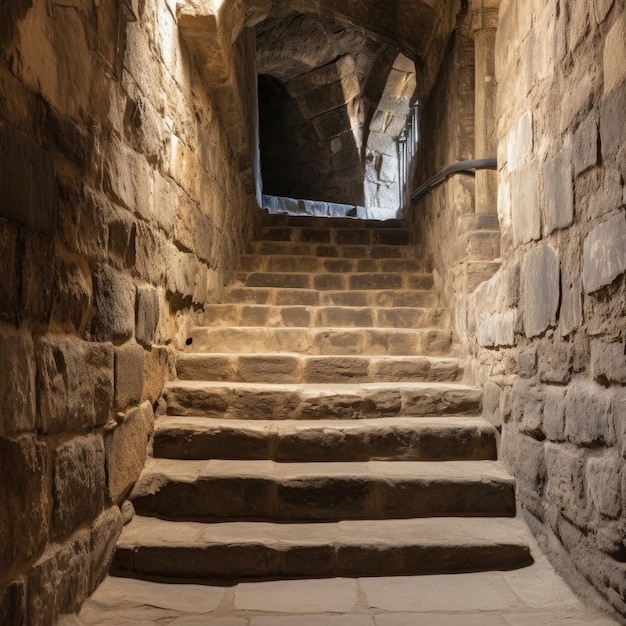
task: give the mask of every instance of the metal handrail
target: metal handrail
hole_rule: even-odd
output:
[[[411,203],[416,203],[434,187],[441,183],[453,174],[481,169],[497,169],[497,158],[486,158],[488,159],[471,160],[461,161],[446,168],[432,177],[418,188],[411,196]]]

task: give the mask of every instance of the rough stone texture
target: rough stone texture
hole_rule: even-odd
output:
[[[131,344],[127,344],[122,347],[115,349],[115,406],[116,410],[124,410],[133,405],[137,405],[141,400],[143,390],[144,372],[144,350],[141,345]]]
[[[614,383],[626,384],[626,341],[608,342],[597,339],[591,342],[591,371],[592,375],[597,382],[604,385],[608,385]]]
[[[0,353],[3,359],[3,365],[0,371],[0,435],[11,434],[34,429],[35,424],[35,370],[34,347],[32,340],[28,335],[10,336],[0,336]]]
[[[0,496],[5,511],[0,518],[0,567],[3,572],[8,572],[11,568],[36,556],[47,542],[50,505],[48,496],[49,484],[46,472],[48,450],[45,444],[36,440],[31,434],[12,440],[0,437]],[[10,480],[10,476],[19,476],[19,482]],[[29,515],[24,517],[23,511],[28,511]]]
[[[549,327],[555,325],[560,298],[560,272],[558,252],[551,246],[545,244],[528,252],[525,259],[523,274],[523,311],[524,331],[527,338],[533,337],[541,334]]]
[[[513,236],[515,246],[539,239],[541,234],[539,178],[539,168],[535,162],[512,174],[511,181],[511,197]]]
[[[626,270],[626,216],[622,211],[601,224],[591,231],[584,242],[582,273],[585,292],[589,294],[611,283],[618,276]]]
[[[53,476],[53,520],[52,532],[56,538],[64,538],[84,522],[95,518],[101,511],[104,500],[105,479],[104,468],[104,445],[101,437],[96,435],[75,438],[60,446],[55,452]]]
[[[155,347],[144,353],[144,362],[143,385],[141,400],[143,402],[147,400],[153,405],[156,403],[160,396],[169,374],[169,361],[167,349],[164,347]]]
[[[620,478],[623,464],[621,459],[615,458],[593,458],[588,461],[586,469],[586,480],[588,496],[593,506],[602,514],[613,519],[619,517],[622,509],[622,498]]]
[[[120,274],[111,268],[103,265],[96,270],[93,275],[95,304],[97,308],[97,315],[93,328],[94,339],[101,341],[113,341],[117,342],[129,339],[133,334],[135,323],[135,298],[136,288],[130,279]]]
[[[92,344],[73,339],[51,337],[37,341],[36,346],[37,374],[37,395],[39,427],[45,432],[58,432],[102,425],[108,420],[112,404],[114,388],[113,372],[114,350],[110,344]]]
[[[158,291],[149,287],[137,287],[136,315],[136,324],[135,333],[137,341],[142,344],[149,347],[154,342],[156,331],[159,321],[159,312]]]
[[[545,162],[543,174],[544,204],[545,215],[544,235],[548,235],[557,229],[565,228],[572,223],[574,215],[574,190],[572,178],[571,155],[566,151]]]
[[[115,548],[115,544],[122,530],[123,525],[122,514],[118,506],[114,506],[109,509],[104,511],[94,522],[91,527],[90,550],[90,572],[89,586],[90,590],[95,589],[102,581],[106,576],[108,572],[108,565],[112,560]]]
[[[144,402],[141,406],[128,412],[120,423],[105,438],[107,482],[109,496],[114,503],[118,503],[129,490],[137,479],[145,462],[148,439],[152,432],[154,423],[154,415],[150,402]]]

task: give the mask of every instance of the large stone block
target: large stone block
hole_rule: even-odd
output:
[[[586,446],[604,445],[611,446],[615,444],[616,439],[613,415],[613,393],[591,382],[585,381],[577,381],[568,388],[565,401],[565,435],[568,441],[577,445]]]
[[[8,584],[0,594],[0,624],[7,626],[27,626],[25,622],[27,613],[26,604],[26,583],[24,579],[20,578]]]
[[[605,40],[603,55],[604,83],[604,93],[607,94],[620,85],[626,83],[626,11],[622,10],[621,14],[616,19]]]
[[[93,592],[106,576],[114,554],[116,542],[122,530],[123,524],[121,511],[118,506],[114,506],[103,512],[93,523],[91,527],[90,552],[90,572],[89,593]]]
[[[517,246],[540,238],[541,234],[539,179],[538,163],[531,163],[521,170],[513,172],[511,176],[511,203],[513,234],[514,244]]]
[[[24,562],[34,557],[45,545],[48,535],[49,503],[48,497],[49,483],[46,470],[47,460],[47,447],[32,436],[24,436],[14,440],[7,439],[0,437],[0,500],[3,510],[0,520],[0,571],[8,572],[14,564]]]
[[[572,153],[574,175],[577,176],[597,163],[598,155],[598,130],[597,121],[594,116],[589,116],[585,121],[581,123],[574,135],[574,143]]]
[[[154,347],[145,353],[144,362],[144,382],[141,400],[150,402],[153,406],[161,395],[165,383],[168,379],[169,371],[169,361],[167,348],[163,347]]]
[[[144,350],[142,346],[135,344],[127,344],[123,346],[115,349],[115,406],[117,411],[124,410],[131,406],[139,404],[142,395],[143,383],[144,361]]]
[[[21,273],[20,269],[22,253],[19,239],[18,228],[11,222],[0,220],[0,246],[3,256],[3,270],[0,274],[0,320],[15,324],[19,324],[21,305],[20,299],[21,285]]]
[[[526,381],[519,380],[512,388],[512,416],[514,420],[518,425],[520,432],[524,434],[540,440],[544,439],[543,426],[543,397],[539,390],[531,385]]]
[[[525,258],[523,273],[523,313],[524,331],[527,338],[533,337],[541,334],[549,327],[555,325],[560,298],[560,273],[558,252],[550,244],[544,244],[528,252]]]
[[[80,266],[73,261],[57,258],[55,262],[55,273],[52,317],[60,326],[72,330],[81,330],[84,326],[89,309],[91,297],[91,290],[86,277]]]
[[[491,382],[486,382],[483,388],[483,417],[495,426],[497,427],[501,426],[504,422],[503,416],[500,410],[500,403],[502,394],[502,390],[500,386]]]
[[[565,437],[565,387],[547,386],[543,388],[544,407],[543,410],[543,432],[548,440],[556,442],[564,441]]]
[[[571,155],[568,151],[560,153],[546,162],[543,169],[544,181],[544,206],[545,214],[544,235],[548,235],[557,229],[565,228],[572,224],[574,213],[574,187],[572,177]]]
[[[11,434],[34,429],[36,408],[35,395],[35,378],[36,370],[34,354],[34,344],[29,334],[0,336],[0,352],[3,362],[0,371],[0,435]]]
[[[135,309],[136,289],[131,279],[105,265],[99,265],[93,273],[94,296],[97,313],[92,323],[94,338],[99,341],[109,341],[120,342],[129,339],[133,334],[135,323]]]
[[[128,492],[136,481],[144,465],[146,456],[146,447],[154,426],[154,413],[149,402],[144,402],[141,406],[128,412],[121,423],[108,434],[105,441],[106,451],[106,464],[109,496],[114,503],[119,502]]]
[[[571,345],[562,343],[547,343],[542,346],[539,358],[539,370],[540,380],[543,382],[561,384],[567,384],[571,377],[571,372],[573,368],[573,358]]]
[[[534,142],[533,139],[533,116],[532,111],[528,111],[519,118],[517,125],[509,135],[507,139],[507,158],[508,166],[510,171],[517,170],[525,163],[526,163],[531,156]]]
[[[605,516],[615,519],[619,516],[622,510],[621,478],[623,459],[610,457],[603,458],[591,458],[587,463],[585,472],[588,498],[595,509]]]
[[[50,337],[38,340],[36,344],[37,374],[37,393],[39,417],[39,428],[45,433],[69,431],[88,428],[104,424],[108,420],[111,410],[114,387],[114,348],[109,344],[93,344],[74,339]]]
[[[607,342],[597,339],[591,341],[591,372],[595,380],[600,384],[607,385],[614,383],[622,384],[626,384],[626,341]]]
[[[583,250],[583,265],[582,270],[584,291],[589,294],[611,283],[626,270],[626,213],[620,212],[592,230],[584,241]]]
[[[515,345],[515,334],[516,314],[516,310],[508,310],[503,313],[499,313],[487,316],[483,318],[479,321],[477,332],[477,340],[479,345],[483,347],[492,347],[511,346]]]
[[[55,262],[55,246],[54,241],[50,236],[24,229],[23,234],[23,255],[21,263],[21,320],[28,321],[35,332],[45,332],[51,316],[53,299],[54,273],[51,269]]]
[[[626,141],[626,126],[623,122],[624,114],[624,110],[626,110],[626,81],[616,88],[605,98],[600,107],[600,124],[601,146],[602,154],[604,161],[608,163],[617,157],[618,153]]]
[[[532,345],[521,349],[518,355],[518,373],[523,378],[531,378],[535,376],[537,372],[537,347]]]
[[[158,291],[150,286],[137,288],[136,309],[136,321],[135,334],[138,342],[148,347],[154,342],[156,331],[159,321],[159,310]]]
[[[100,435],[89,435],[82,437],[77,437],[61,445],[56,451],[54,463],[53,492],[54,503],[52,519],[53,523],[52,532],[55,537],[62,538],[67,536],[83,523],[95,519],[101,512],[104,500],[105,480],[105,468],[104,445]]]
[[[565,264],[562,277],[562,299],[560,315],[561,328],[563,336],[566,336],[573,331],[580,327],[583,322],[582,289],[582,283],[577,262],[575,266]]]
[[[89,558],[90,534],[88,529],[77,534],[67,543],[51,544],[29,571],[27,577],[28,592],[27,601],[27,626],[50,626],[55,623],[59,614],[77,611],[88,595],[90,556]]]
[[[6,123],[0,121],[0,215],[40,233],[52,234],[55,224],[57,191],[55,181],[54,166],[51,156],[29,137]]]

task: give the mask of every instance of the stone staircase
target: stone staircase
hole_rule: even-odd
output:
[[[415,257],[401,223],[268,216],[262,240],[252,242],[236,281],[227,291],[225,303],[207,307],[203,326],[193,329],[176,363],[177,378],[166,387],[167,414],[157,419],[153,453],[131,496],[136,512],[119,539],[113,570],[120,575],[211,580],[411,574],[513,568],[531,563],[524,525],[515,518],[514,480],[497,464],[494,427],[481,418],[481,391],[462,384],[462,370],[453,353],[448,313],[440,307],[429,276]]]

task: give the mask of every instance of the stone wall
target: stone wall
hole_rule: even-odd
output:
[[[0,283],[0,497],[0,624],[51,624],[57,613],[75,610],[104,576],[124,516],[120,508],[143,464],[161,389],[168,375],[170,348],[185,340],[187,328],[204,303],[218,300],[237,263],[243,243],[255,226],[254,151],[232,138],[224,94],[209,93],[177,30],[176,2],[159,0],[149,2],[23,0],[1,4],[0,17],[0,247],[3,256]],[[256,118],[254,40],[247,29],[234,47],[232,67],[240,68],[229,84],[248,95],[236,100],[252,126]],[[250,135],[250,126],[237,126],[237,132]]]
[[[501,457],[517,477],[519,498],[525,515],[560,570],[574,586],[626,615],[626,275],[626,124],[626,10],[622,1],[577,2],[502,0],[496,48],[498,99],[499,220],[502,230],[503,268],[468,299],[468,334],[475,382],[485,382],[484,413],[501,431]]]

